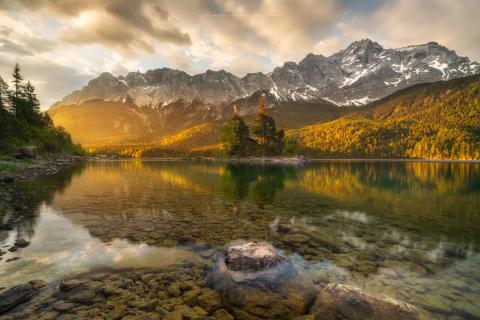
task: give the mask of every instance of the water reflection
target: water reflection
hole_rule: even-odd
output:
[[[15,187],[16,191],[14,195],[14,200],[16,204],[16,210],[19,214],[10,211],[2,212],[4,215],[0,217],[3,223],[10,221],[16,221],[11,224],[12,230],[18,239],[31,239],[34,235],[39,217],[39,208],[43,203],[48,204],[52,202],[55,196],[63,193],[70,184],[74,176],[82,173],[85,164],[81,163],[76,166],[68,169],[62,170],[57,174],[51,177],[40,177],[34,182],[27,182],[17,183]],[[11,237],[11,233],[0,231],[0,243],[4,243],[8,237]]]
[[[41,213],[7,234],[2,243],[10,243],[18,236],[32,237],[32,246],[18,252],[22,259],[8,263],[0,262],[1,277],[13,283],[31,272],[39,277],[58,276],[73,265],[80,269],[100,265],[124,265],[132,260],[145,267],[172,256],[176,259],[193,254],[189,249],[215,250],[232,241],[266,240],[290,256],[299,270],[313,281],[331,281],[354,284],[374,293],[386,294],[430,310],[438,318],[462,314],[456,311],[461,303],[473,303],[480,298],[480,277],[477,271],[480,264],[480,164],[405,162],[366,162],[316,163],[301,167],[206,163],[138,161],[107,161],[89,163],[68,176],[45,180],[24,188],[40,195],[34,205]]]
[[[285,180],[296,180],[296,173],[294,167],[277,165],[258,165],[240,164],[226,164],[226,173],[222,175],[222,190],[227,198],[238,201],[243,200],[252,192],[253,196],[257,205],[261,208],[274,202],[277,191],[283,190]]]
[[[21,259],[3,264],[0,269],[1,286],[7,286],[28,281],[34,278],[41,278],[49,281],[73,274],[87,271],[94,267],[105,266],[116,268],[124,268],[159,267],[172,264],[193,255],[189,252],[178,248],[169,248],[153,247],[146,244],[132,244],[124,239],[116,239],[110,243],[106,244],[91,236],[87,230],[73,223],[44,204],[39,208],[41,215],[35,221],[35,235],[31,237],[32,244],[13,254]],[[19,235],[17,231],[9,232],[9,237],[1,243],[12,244]]]

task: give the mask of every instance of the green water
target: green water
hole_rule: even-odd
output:
[[[440,319],[480,319],[480,164],[468,163],[388,162],[335,162],[313,163],[303,166],[249,165],[197,162],[125,161],[99,161],[87,163],[55,177],[20,186],[31,198],[37,214],[25,220],[13,231],[0,231],[0,245],[7,247],[18,237],[32,241],[30,246],[5,256],[0,263],[0,287],[40,278],[52,281],[73,273],[93,270],[98,267],[162,267],[199,254],[198,247],[214,251],[239,240],[251,241],[266,240],[292,260],[299,273],[312,281],[329,281],[355,285],[373,294],[383,294],[412,304]],[[6,257],[21,257],[17,261],[6,262]]]

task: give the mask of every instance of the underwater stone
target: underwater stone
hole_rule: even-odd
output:
[[[366,319],[389,320],[426,320],[430,318],[424,314],[420,313],[417,309],[409,304],[384,296],[374,296],[367,293],[358,288],[348,285],[336,284],[332,283],[323,287],[319,292],[315,302],[310,309],[310,314],[316,318],[320,318],[324,320],[347,319]]]
[[[228,278],[236,282],[259,280],[272,281],[283,280],[289,277],[295,273],[293,266],[286,258],[278,254],[272,246],[264,242],[251,242],[240,245],[228,247],[222,254],[217,257],[217,261],[215,273],[217,277]]]
[[[4,313],[9,310],[14,308],[22,303],[26,302],[39,293],[40,288],[44,287],[47,283],[42,280],[36,279],[24,284],[18,285],[4,291],[0,292],[0,314]]]
[[[277,254],[271,246],[265,243],[255,243],[251,242],[242,245],[229,247],[225,252],[225,263],[228,269],[234,271],[250,271],[254,272],[264,270],[275,266],[282,263],[286,262],[285,258]]]

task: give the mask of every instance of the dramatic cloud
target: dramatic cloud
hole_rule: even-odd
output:
[[[437,0],[431,0],[413,1],[406,0],[402,1],[389,1],[372,12],[366,12],[353,16],[341,26],[341,34],[347,39],[371,38],[385,46],[392,48],[435,41],[451,49],[456,50],[459,55],[468,56],[476,61],[480,60],[480,19],[478,18],[480,10],[480,2],[476,0],[461,0],[457,1]]]
[[[10,0],[0,2],[0,71],[3,75],[17,61],[23,65],[24,72],[35,80],[43,104],[47,105],[81,86],[89,79],[104,71],[122,75],[130,71],[164,67],[177,68],[193,74],[210,69],[224,69],[240,76],[248,72],[263,71],[267,72],[286,61],[298,61],[310,52],[328,56],[342,49],[351,42],[363,38],[369,38],[389,48],[436,41],[474,60],[480,60],[480,26],[477,15],[480,10],[480,2],[476,0],[426,0],[422,1],[406,0],[299,0],[198,0],[192,1],[180,0]]]

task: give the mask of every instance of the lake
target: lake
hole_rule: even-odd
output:
[[[309,282],[327,281],[357,286],[372,294],[385,295],[412,304],[438,319],[480,319],[480,163],[464,163],[361,161],[314,162],[300,166],[243,164],[208,162],[131,161],[90,161],[52,177],[17,186],[30,196],[35,215],[21,222],[15,230],[0,231],[0,245],[7,249],[18,237],[32,241],[28,247],[6,254],[0,262],[0,287],[7,287],[37,278],[52,282],[77,274],[87,275],[103,268],[111,270],[189,268],[185,260],[213,261],[216,252],[227,245],[247,241],[267,241],[292,261],[298,273]],[[201,285],[208,286],[208,281],[199,281]],[[13,256],[21,259],[7,262]]]

